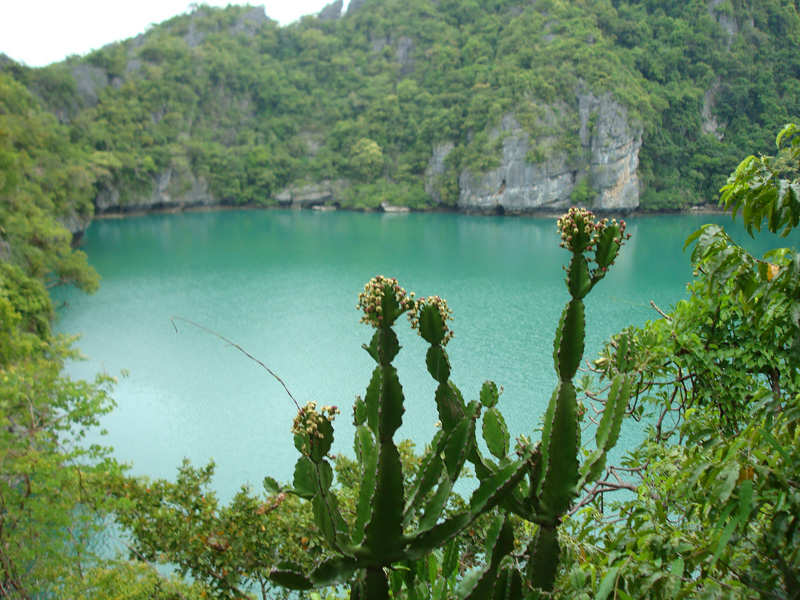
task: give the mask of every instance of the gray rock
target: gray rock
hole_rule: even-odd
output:
[[[725,123],[720,124],[713,112],[716,102],[716,96],[720,89],[720,80],[719,76],[705,93],[701,114],[702,118],[701,129],[704,134],[711,134],[721,141],[724,137]]]
[[[388,213],[405,213],[410,212],[409,207],[403,206],[396,206],[392,205],[388,202],[385,201],[380,204],[381,211]]]
[[[442,200],[438,188],[440,179],[446,174],[446,166],[445,162],[448,155],[454,148],[454,144],[448,141],[434,145],[431,158],[426,169],[424,186],[425,192],[432,196],[435,202],[440,203]]]
[[[722,11],[718,11],[717,8],[726,0],[709,0],[708,7],[708,13],[728,34],[730,38],[733,38],[739,29],[738,21],[735,16]],[[730,46],[731,41],[729,38],[729,44]]]
[[[272,20],[266,14],[264,5],[253,7],[242,16],[233,26],[229,28],[229,32],[234,35],[242,33],[249,37],[253,37],[261,26]]]
[[[400,72],[402,76],[408,75],[413,71],[415,62],[412,56],[414,48],[413,41],[407,37],[401,37],[398,41],[395,56],[400,66]]]
[[[485,173],[473,173],[466,168],[459,176],[460,192],[458,206],[465,211],[523,213],[549,209],[561,209],[570,205],[572,191],[583,178],[587,178],[590,187],[598,192],[591,207],[603,211],[633,210],[639,206],[639,187],[637,174],[639,150],[641,146],[641,127],[629,124],[627,110],[613,99],[610,93],[598,96],[581,86],[576,93],[578,107],[577,116],[566,105],[545,106],[541,123],[544,133],[534,140],[536,148],[543,149],[546,158],[533,164],[528,160],[531,144],[530,136],[521,127],[513,115],[505,115],[499,129],[492,132],[493,138],[503,135],[502,156],[498,167]],[[560,149],[559,138],[569,134],[563,130],[577,117],[579,124],[578,135],[581,149],[577,152]],[[441,173],[441,148],[439,157],[433,156],[428,167],[431,174]]]
[[[76,213],[71,214],[59,219],[60,223],[73,235],[73,239],[77,239],[81,237],[90,224],[92,219],[91,215],[80,215]]]
[[[130,201],[122,203],[119,189],[113,187],[109,187],[99,193],[95,201],[95,207],[98,214],[107,213],[137,211],[160,209],[180,209],[190,207],[217,205],[218,201],[209,190],[207,180],[197,177],[193,173],[186,171],[177,172],[172,169],[168,169],[154,176],[152,191],[147,195],[141,195]]]
[[[343,0],[336,0],[328,4],[318,13],[318,18],[322,21],[327,21],[336,20],[340,18],[342,14]]]
[[[347,14],[349,15],[359,10],[368,0],[350,0],[347,10]]]
[[[309,208],[315,206],[339,203],[342,197],[342,191],[348,186],[344,180],[328,180],[320,182],[307,184],[300,186],[290,186],[275,196],[275,200],[284,205],[288,204],[293,208]]]
[[[71,98],[64,101],[53,101],[46,99],[42,100],[50,112],[54,113],[60,122],[65,124],[70,122],[73,116],[77,114],[81,108],[92,107],[98,104],[101,91],[110,84],[109,78],[105,70],[87,63],[76,64],[72,62],[70,66],[70,73],[75,83],[78,98]],[[41,97],[46,95],[34,85],[31,89]]]

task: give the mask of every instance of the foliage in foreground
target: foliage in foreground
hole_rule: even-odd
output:
[[[26,88],[0,73],[0,597],[12,599],[52,598],[185,598],[191,595],[188,585],[169,582],[146,564],[123,564],[103,559],[103,536],[117,501],[107,491],[121,475],[121,469],[110,457],[108,449],[88,442],[86,435],[114,405],[108,394],[113,380],[103,374],[92,381],[74,381],[61,372],[65,361],[79,358],[71,338],[55,335],[50,328],[54,310],[47,290],[55,285],[72,284],[89,293],[98,287],[98,274],[87,265],[85,254],[71,248],[72,235],[62,223],[90,216],[92,184],[98,174],[88,157],[70,144],[66,129],[41,108]]]
[[[630,417],[647,424],[645,440],[617,465],[607,465],[584,450],[584,481],[565,485],[567,515],[561,527],[542,574],[552,578],[552,595],[567,598],[796,598],[800,587],[800,492],[796,475],[800,466],[800,383],[797,372],[798,301],[800,266],[796,252],[776,249],[759,260],[734,244],[721,228],[708,225],[689,239],[698,279],[689,287],[690,296],[662,318],[616,336],[593,365],[595,383],[582,382],[589,421],[595,421],[598,440],[609,431],[609,407],[599,415],[603,399],[631,385]],[[356,448],[367,449],[361,461],[336,474],[342,486],[331,486],[331,471],[323,465],[332,434],[329,411],[301,410],[296,426],[301,455],[292,492],[311,498],[318,540],[328,545],[312,566],[282,564],[270,574],[277,581],[300,587],[344,581],[377,556],[406,559],[376,573],[380,579],[366,596],[397,598],[534,597],[535,543],[552,526],[521,511],[519,486],[506,494],[497,508],[519,515],[508,521],[494,511],[476,531],[486,550],[474,567],[464,569],[457,558],[468,556],[463,535],[448,535],[428,556],[407,556],[417,529],[453,523],[476,507],[452,496],[441,521],[438,517],[449,493],[447,464],[431,469],[431,460],[448,461],[448,450],[436,452],[466,406],[439,367],[446,356],[435,342],[442,341],[447,312],[429,310],[437,326],[424,329],[434,342],[426,363],[442,385],[437,395],[441,418],[450,420],[419,462],[407,457],[400,464],[413,463],[398,488],[397,472],[383,481],[377,477],[376,439],[370,428],[385,414],[374,409],[378,391],[383,402],[399,391],[380,361],[365,400],[359,402],[362,428]],[[773,164],[798,164],[800,144],[792,125],[779,136],[779,159],[751,157],[741,164],[722,193],[727,206],[741,206],[746,228],[783,232],[798,224],[798,178],[785,179]],[[393,482],[395,492],[408,498],[399,549],[364,546],[353,556],[352,536],[388,515],[363,509],[374,505],[382,481]],[[388,323],[412,303],[390,281],[380,280],[367,288],[367,322],[385,314]],[[485,447],[502,462],[510,447],[493,399],[492,385],[486,385],[482,394]],[[480,480],[486,458],[468,444],[463,451]],[[523,502],[531,502],[537,475],[534,469],[521,480]],[[420,510],[412,510],[421,481],[436,491]],[[553,411],[547,411],[543,441],[556,430]],[[367,565],[362,585],[357,577],[352,597],[362,595],[369,579]],[[562,475],[570,471],[571,451],[562,455]],[[380,335],[366,348],[380,358]],[[572,493],[582,487],[584,493],[573,506]],[[326,510],[341,506],[341,521]],[[569,307],[558,331],[569,327]],[[627,498],[614,499],[618,490],[628,490]],[[560,386],[569,385],[571,368]]]
[[[623,598],[800,598],[800,436],[800,381],[797,355],[800,311],[800,259],[794,250],[774,249],[759,260],[740,247],[718,226],[708,225],[689,238],[698,279],[689,287],[690,297],[661,319],[630,330],[610,344],[595,365],[602,378],[613,375],[620,356],[625,355],[640,375],[630,410],[652,415],[647,438],[607,480],[626,479],[637,495],[612,506],[612,516],[602,514],[597,503],[572,519],[568,536],[572,564],[562,578],[562,587],[570,593]],[[799,224],[800,190],[796,166],[800,164],[800,143],[796,125],[789,125],[778,135],[776,157],[749,157],[742,162],[723,189],[722,204],[740,215],[748,232],[765,227],[769,232],[785,234]]]

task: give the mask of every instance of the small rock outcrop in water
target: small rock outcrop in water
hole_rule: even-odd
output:
[[[596,209],[606,211],[624,211],[636,209],[639,204],[639,195],[637,171],[642,130],[629,122],[627,110],[613,99],[610,92],[599,96],[582,88],[577,93],[579,127],[572,147],[564,147],[565,127],[574,119],[574,113],[564,106],[546,107],[542,121],[543,134],[533,140],[512,115],[506,115],[493,137],[504,136],[499,167],[484,173],[474,173],[467,169],[460,172],[458,208],[466,211],[490,213],[521,213],[564,208],[574,203],[573,192],[584,179],[586,188],[594,191],[594,200],[586,203]],[[441,172],[444,159],[441,155],[446,148],[442,145],[429,162],[429,173]]]
[[[299,186],[291,186],[274,196],[280,205],[293,208],[308,208],[319,206],[338,204],[340,202],[342,192],[346,187],[346,183],[342,180],[326,181]]]

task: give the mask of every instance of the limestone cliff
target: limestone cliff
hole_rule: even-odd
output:
[[[522,213],[564,208],[575,202],[575,191],[579,184],[589,197],[584,202],[591,207],[603,211],[626,211],[636,209],[639,204],[639,196],[637,171],[642,129],[629,121],[627,110],[608,93],[599,96],[581,87],[576,94],[577,108],[558,105],[545,107],[540,118],[540,134],[534,138],[523,129],[512,113],[504,117],[499,128],[493,132],[494,139],[502,135],[502,156],[498,167],[484,173],[474,173],[467,169],[460,172],[458,207],[464,211],[491,213]],[[434,153],[429,166],[429,176],[440,171],[444,161],[440,147],[438,154]],[[571,138],[577,128],[577,141]]]
[[[137,194],[130,199],[126,200],[121,199],[120,190],[114,187],[108,187],[99,193],[95,201],[95,209],[97,214],[152,210],[173,209],[178,210],[183,208],[215,205],[219,203],[208,188],[208,183],[205,179],[197,177],[192,173],[187,171],[177,172],[170,168],[153,177],[153,186],[149,193]]]

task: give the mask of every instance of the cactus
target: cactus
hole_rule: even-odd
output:
[[[301,454],[295,468],[292,492],[313,502],[315,520],[334,555],[306,574],[297,565],[282,563],[271,572],[273,582],[297,590],[351,581],[351,599],[383,600],[404,586],[417,598],[416,574],[432,564],[429,553],[446,546],[448,573],[452,571],[457,544],[454,538],[478,516],[498,506],[502,509],[488,533],[486,565],[463,580],[456,595],[464,599],[520,599],[552,590],[560,558],[557,527],[584,485],[597,479],[605,466],[606,454],[616,443],[631,390],[631,381],[623,368],[612,383],[604,413],[595,433],[596,449],[580,466],[580,418],[574,378],[584,353],[585,320],[583,299],[606,274],[625,239],[625,222],[596,221],[590,211],[574,208],[558,221],[562,246],[572,253],[565,282],[570,296],[556,330],[553,358],[558,381],[544,416],[541,441],[534,445],[522,438],[512,454],[506,422],[497,407],[501,390],[489,380],[480,389],[480,400],[467,403],[450,379],[450,363],[445,347],[452,337],[448,304],[436,296],[414,301],[395,280],[379,276],[368,282],[357,304],[364,314],[361,321],[376,329],[369,344],[363,346],[376,364],[364,398],[357,398],[354,408],[355,432],[354,448],[362,479],[352,526],[343,519],[332,487],[333,473],[327,457],[333,441],[336,407],[323,407],[319,412],[313,402],[300,409],[293,426],[296,447]],[[406,493],[399,452],[393,438],[402,424],[404,397],[398,374],[392,363],[401,349],[393,327],[403,313],[429,346],[425,359],[426,368],[437,384],[435,399],[441,425],[422,458],[417,474]],[[480,482],[466,509],[444,518],[444,510],[466,462],[471,463]],[[507,511],[536,524],[536,533],[526,548],[524,577],[514,553],[515,542]],[[484,456],[477,445],[475,429],[484,408],[481,433],[491,456]],[[403,574],[386,575],[391,565],[406,564]],[[445,583],[435,582],[440,595]],[[269,485],[275,492],[279,487],[270,479]],[[435,579],[428,569],[432,587]]]
[[[419,560],[457,535],[478,516],[494,508],[523,475],[524,460],[509,461],[480,482],[465,510],[443,519],[445,506],[470,452],[476,447],[475,424],[481,408],[478,402],[465,403],[449,380],[449,361],[444,347],[453,335],[447,324],[450,315],[446,302],[437,297],[414,301],[395,280],[379,276],[368,282],[357,306],[365,312],[361,320],[377,330],[365,349],[377,364],[363,399],[357,398],[354,410],[356,428],[354,447],[360,470],[361,485],[352,528],[341,515],[332,487],[333,475],[327,456],[333,441],[332,421],[338,411],[335,407],[323,407],[320,412],[312,402],[301,409],[294,423],[295,444],[301,455],[295,469],[292,492],[313,502],[315,520],[334,555],[306,575],[297,565],[282,563],[271,572],[272,581],[295,590],[340,583],[353,578],[350,598],[389,599],[389,582],[385,570],[398,562]],[[442,424],[423,459],[415,482],[406,499],[399,450],[392,439],[402,423],[404,396],[397,372],[392,363],[401,348],[393,328],[398,317],[408,312],[413,326],[430,345],[425,360],[429,372],[439,383],[435,396]]]
[[[622,372],[611,384],[606,406],[595,435],[596,449],[581,466],[578,458],[581,446],[577,394],[573,381],[584,352],[585,317],[583,299],[606,274],[613,263],[625,239],[625,224],[605,219],[597,221],[589,210],[573,208],[558,221],[562,246],[572,254],[567,268],[566,286],[570,296],[556,329],[553,358],[558,381],[544,417],[541,442],[528,450],[530,459],[525,462],[526,476],[504,499],[500,506],[539,526],[526,551],[527,563],[525,579],[530,589],[548,592],[553,589],[560,556],[557,527],[584,485],[597,479],[605,466],[606,454],[616,443],[631,391],[631,378]],[[509,559],[502,568],[495,549],[476,586],[465,598],[516,598],[517,569]],[[501,414],[490,407],[484,419],[483,435],[491,454],[501,459],[498,465],[473,452],[471,457],[480,480],[493,476],[499,466],[511,460],[504,456],[506,428]],[[481,398],[484,406],[493,406],[497,396],[495,384],[486,383]]]

